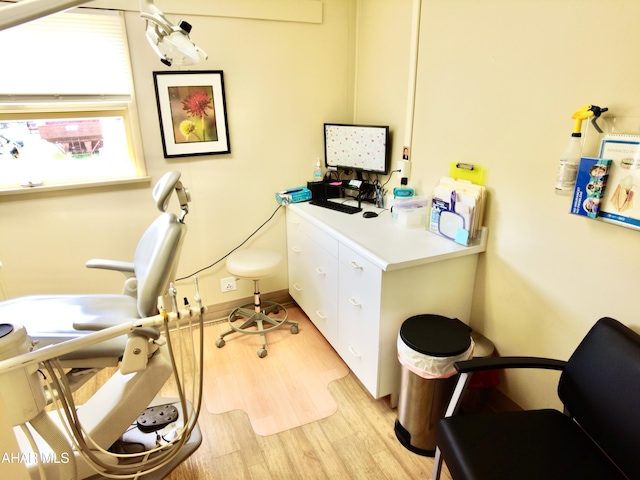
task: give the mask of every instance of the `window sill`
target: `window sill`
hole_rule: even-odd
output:
[[[131,177],[107,180],[108,179],[62,184],[46,184],[30,187],[21,187],[0,189],[0,197],[7,196],[27,194],[34,194],[59,191],[84,189],[88,188],[107,187],[115,187],[121,185],[126,185],[146,183],[150,183],[150,176],[141,176],[139,177]]]

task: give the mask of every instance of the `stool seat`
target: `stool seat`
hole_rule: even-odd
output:
[[[226,267],[231,274],[241,278],[252,279],[260,279],[275,275],[278,271],[282,262],[282,255],[275,251],[264,249],[254,248],[236,251],[227,258]]]

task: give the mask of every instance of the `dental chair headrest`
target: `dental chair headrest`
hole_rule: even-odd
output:
[[[177,171],[171,171],[163,175],[153,188],[152,194],[158,209],[162,212],[166,212],[172,191],[175,189],[182,210],[182,214],[179,220],[182,224],[184,218],[188,212],[188,203],[191,199],[188,189],[181,184],[180,179],[181,173]]]

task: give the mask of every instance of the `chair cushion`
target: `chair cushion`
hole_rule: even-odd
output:
[[[282,262],[282,254],[271,250],[253,248],[236,251],[227,258],[226,265],[227,269],[231,274],[241,278],[253,279],[255,280],[271,276],[277,273]]]
[[[609,480],[625,478],[575,422],[555,409],[538,410],[478,415],[460,415],[447,418],[439,422],[436,433],[437,443],[454,480],[477,480],[481,479],[502,480],[550,480],[554,479]]]
[[[22,324],[31,338],[38,341],[39,348],[69,340],[108,326],[126,322],[139,318],[136,300],[128,295],[33,295],[0,302],[0,319],[7,322]],[[123,353],[126,335],[66,355],[62,358],[120,357]]]

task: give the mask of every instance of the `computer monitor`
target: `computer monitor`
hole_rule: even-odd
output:
[[[336,168],[384,174],[388,173],[390,164],[389,143],[389,126],[375,126],[346,124],[324,123],[325,163],[327,168]]]

